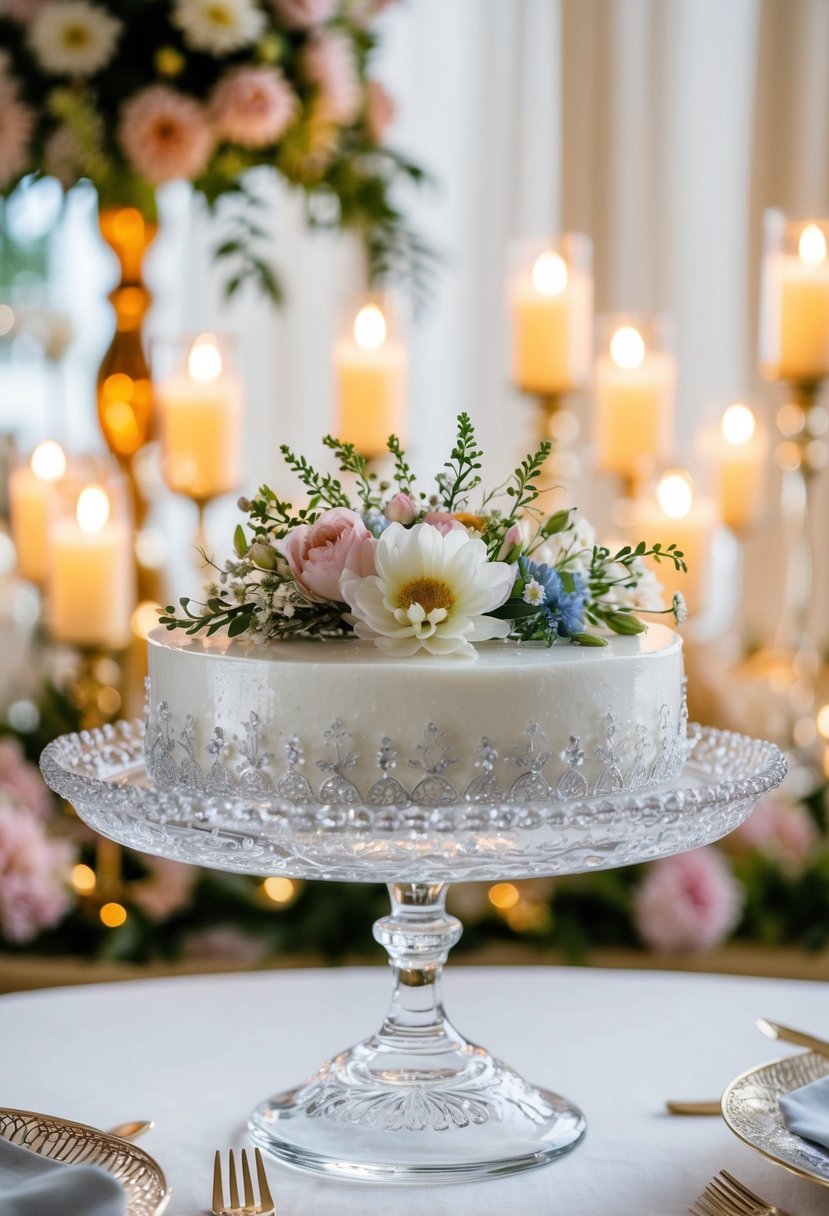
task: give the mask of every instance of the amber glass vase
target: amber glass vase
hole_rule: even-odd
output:
[[[128,479],[132,493],[136,529],[141,529],[148,505],[136,476],[134,459],[151,437],[153,396],[149,367],[144,351],[142,326],[152,298],[143,280],[144,257],[157,232],[157,223],[148,220],[135,206],[107,206],[100,209],[99,218],[101,234],[117,257],[120,272],[119,281],[109,296],[115,315],[115,333],[101,364],[97,380],[97,404],[100,426],[108,448],[118,461]],[[158,594],[158,574],[139,565],[137,570],[140,599],[156,598]]]

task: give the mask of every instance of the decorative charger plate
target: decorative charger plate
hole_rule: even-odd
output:
[[[728,1127],[735,1135],[761,1154],[795,1174],[829,1187],[829,1149],[795,1135],[786,1128],[779,1107],[780,1097],[812,1082],[829,1075],[829,1059],[813,1053],[801,1053],[759,1066],[744,1073],[731,1082],[723,1093],[721,1104],[723,1117]]]
[[[93,1127],[61,1118],[13,1109],[1,1109],[0,1114],[0,1137],[51,1159],[65,1163],[93,1165],[104,1169],[123,1185],[127,1199],[127,1216],[161,1216],[169,1203],[170,1191],[161,1168],[148,1154],[128,1141],[110,1135]]]

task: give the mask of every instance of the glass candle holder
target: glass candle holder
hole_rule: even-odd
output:
[[[678,571],[670,561],[651,562],[651,567],[663,588],[663,598],[667,607],[676,591],[685,597],[689,616],[699,616],[707,608],[711,585],[710,577],[712,545],[720,523],[719,511],[714,499],[701,491],[690,472],[684,469],[672,468],[666,470],[648,486],[648,490],[632,505],[630,541],[633,545],[644,539],[650,547],[656,540],[665,548],[673,543],[684,555],[688,572]]]
[[[335,397],[334,434],[342,441],[352,443],[359,453],[369,459],[377,459],[385,453],[388,437],[393,433],[405,444],[407,436],[408,374],[408,352],[400,316],[388,298],[380,295],[367,295],[351,301],[343,311],[333,354]]]
[[[543,237],[516,242],[511,248],[508,290],[511,325],[511,372],[513,381],[521,391],[538,396],[555,398],[586,388],[590,375],[593,309],[592,241],[585,234],[567,233],[555,238]]]
[[[715,495],[723,523],[735,533],[745,534],[758,524],[764,509],[770,446],[769,432],[757,406],[751,403],[748,397],[742,395],[717,404],[716,422],[706,428],[701,437],[700,449],[712,471]]]
[[[204,333],[154,339],[151,348],[152,369],[160,438],[162,475],[170,490],[195,500],[201,510],[211,499],[238,490],[242,477],[243,393],[241,380],[236,370],[236,338],[230,334]]]
[[[597,461],[599,469],[618,474],[630,489],[636,481],[649,474],[657,463],[667,459],[673,444],[677,371],[673,347],[673,325],[667,317],[657,315],[613,314],[597,318],[597,355],[595,369],[595,401],[594,426]]]
[[[43,588],[48,570],[48,528],[51,499],[56,488],[67,473],[67,456],[60,444],[53,440],[46,440],[38,445],[33,452],[12,469],[9,480],[9,500],[11,532],[17,555],[17,566],[21,577]]]
[[[53,640],[86,650],[115,651],[126,649],[131,639],[130,622],[136,599],[133,535],[129,485],[124,477],[93,461],[62,481],[52,498],[49,520],[48,553],[48,629]]]
[[[759,352],[762,373],[768,379],[786,381],[794,385],[815,384],[829,374],[829,218],[796,218],[778,209],[768,209],[764,215],[764,245],[761,278]]]

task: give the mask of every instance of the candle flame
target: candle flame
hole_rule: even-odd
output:
[[[35,476],[41,481],[56,481],[63,477],[66,471],[66,456],[60,444],[53,440],[47,440],[38,445],[34,450],[31,457],[30,466]]]
[[[755,433],[756,429],[756,419],[751,409],[745,405],[736,403],[731,405],[724,411],[721,422],[721,431],[726,442],[735,446],[740,446],[749,442]]]
[[[223,366],[221,354],[215,338],[210,334],[203,334],[193,342],[188,359],[188,369],[190,377],[196,382],[204,384],[214,381],[222,374]]]
[[[110,504],[108,496],[102,487],[95,485],[84,487],[78,498],[76,510],[77,523],[82,532],[90,535],[101,531],[108,521],[110,514]]]
[[[680,470],[671,470],[663,475],[657,487],[657,498],[663,514],[669,519],[679,520],[684,518],[690,513],[693,503],[693,493],[692,480],[688,474]]]
[[[643,337],[635,327],[629,326],[622,326],[613,335],[610,342],[610,351],[611,357],[618,367],[628,370],[635,370],[641,366],[645,357],[645,343]]]
[[[805,226],[800,235],[798,246],[799,257],[806,265],[815,266],[825,261],[827,257],[827,244],[826,239],[821,229],[817,224],[810,223]]]
[[[539,255],[533,266],[532,273],[532,283],[535,290],[542,296],[550,297],[559,295],[565,290],[568,280],[568,269],[564,259],[557,253],[550,250]]]
[[[354,321],[353,331],[356,344],[363,350],[372,351],[381,348],[387,339],[387,324],[382,311],[376,304],[367,304],[360,309]]]

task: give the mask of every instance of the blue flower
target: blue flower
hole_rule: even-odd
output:
[[[562,637],[570,637],[583,631],[585,605],[588,595],[587,579],[581,572],[568,572],[568,584],[571,580],[572,590],[565,590],[561,575],[557,569],[546,564],[538,564],[523,556],[519,561],[520,575],[526,583],[533,580],[544,589],[544,599],[539,615],[545,618],[546,624]]]

